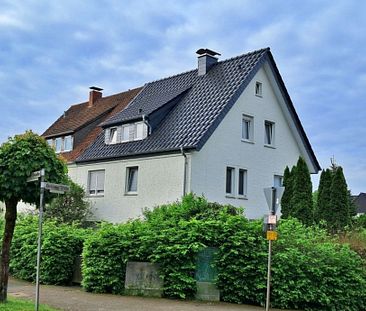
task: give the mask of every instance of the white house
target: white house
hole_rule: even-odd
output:
[[[264,187],[280,184],[285,167],[294,165],[300,155],[304,158],[311,173],[318,173],[320,167],[289,96],[269,48],[265,48],[223,61],[218,61],[217,53],[207,49],[198,50],[198,68],[167,78],[147,83],[131,101],[126,108],[107,119],[100,126],[104,129],[95,140],[74,162],[69,164],[69,173],[72,179],[85,187],[87,194],[95,209],[95,218],[115,222],[121,222],[140,215],[143,208],[149,208],[179,199],[186,193],[193,192],[199,195],[203,194],[208,200],[244,207],[247,218],[261,218],[268,210],[263,191]]]

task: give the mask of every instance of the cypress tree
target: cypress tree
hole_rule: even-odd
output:
[[[292,179],[291,181],[292,173],[287,165],[284,172],[283,181],[283,185],[285,188],[281,201],[281,213],[282,213],[281,217],[283,218],[287,218],[290,216],[291,212],[291,207],[290,203],[292,195]]]
[[[312,190],[312,185],[309,170],[306,163],[304,159],[300,157],[297,163],[295,171],[292,177],[292,196],[290,201],[291,207],[291,211],[290,216],[298,218],[302,222],[307,225],[313,224],[313,213]]]
[[[344,176],[342,167],[338,166],[340,167],[335,168],[333,175],[330,193],[330,210],[327,214],[329,228],[334,231],[340,230],[350,223],[351,219],[350,209],[349,202],[349,193],[347,188],[347,184]]]
[[[314,218],[315,222],[319,223],[320,221],[329,219],[328,218],[328,214],[330,211],[331,188],[332,182],[333,173],[331,169],[327,169],[322,171],[320,178],[318,190],[318,198],[317,203],[315,207]]]

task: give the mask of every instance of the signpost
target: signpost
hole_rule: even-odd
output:
[[[45,177],[45,169],[40,169],[42,170],[33,172],[29,178],[27,178],[27,182],[32,182],[40,180],[40,198],[39,215],[38,238],[37,257],[36,288],[35,311],[39,311],[39,293],[40,285],[39,283],[40,273],[41,251],[42,233],[43,214],[44,202],[44,190],[48,190],[53,193],[57,193],[62,194],[67,191],[69,191],[69,187],[65,185],[49,183],[44,181]]]
[[[264,188],[264,192],[267,203],[269,207],[269,214],[266,221],[267,225],[266,231],[266,235],[268,242],[268,259],[267,282],[266,306],[266,311],[270,310],[269,309],[270,301],[270,291],[271,269],[271,261],[272,245],[272,241],[277,240],[277,231],[275,231],[275,227],[277,222],[277,218],[276,213],[279,207],[282,196],[285,189],[284,187],[270,187],[268,188]]]

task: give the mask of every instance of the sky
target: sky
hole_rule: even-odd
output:
[[[41,135],[70,105],[88,100],[89,86],[95,85],[104,88],[103,95],[109,95],[142,85],[147,82],[192,69],[197,65],[196,50],[202,47],[221,52],[221,60],[265,47],[270,47],[287,88],[320,164],[324,169],[330,165],[330,158],[334,156],[336,163],[343,167],[349,188],[355,194],[366,191],[366,108],[366,1],[337,1],[283,1],[279,0],[255,1],[209,1],[144,1],[92,0],[86,1],[0,0],[0,144],[9,137],[31,129]],[[316,189],[318,177],[313,177],[313,182]]]

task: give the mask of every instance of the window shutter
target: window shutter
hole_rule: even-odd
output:
[[[143,127],[143,138],[146,138],[148,135],[148,128],[146,124],[144,122]]]
[[[105,144],[109,144],[110,142],[110,128],[106,128],[108,129],[105,129]]]
[[[122,140],[122,126],[118,126],[117,129],[117,143],[120,143]]]

